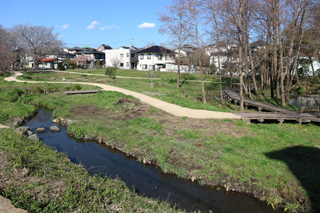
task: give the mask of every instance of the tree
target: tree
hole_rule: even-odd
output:
[[[29,24],[24,25],[20,24],[15,26],[11,29],[12,40],[17,47],[22,49],[33,58],[34,64],[34,68],[37,69],[38,60],[42,55],[49,52],[58,51],[63,47],[63,43],[59,38],[59,34],[53,34],[53,27],[49,28],[42,26],[32,26]]]
[[[188,23],[190,26],[191,31],[192,29],[193,38],[195,41],[197,45],[197,61],[199,65],[201,77],[202,100],[203,104],[206,104],[206,99],[204,87],[203,72],[202,62],[200,56],[201,56],[200,49],[201,51],[200,41],[199,24],[201,21],[201,16],[200,18],[202,3],[204,3],[200,0],[187,0],[187,8],[189,19],[190,20]]]
[[[8,32],[0,24],[0,75],[1,75],[11,68],[11,66],[14,62],[16,58],[16,55],[13,48],[12,43],[10,43],[10,40]]]
[[[178,55],[177,60],[178,68],[177,79],[177,83],[176,87],[179,88],[180,84],[180,76],[181,54],[181,48],[185,43],[189,37],[190,30],[188,23],[188,17],[186,14],[186,9],[187,9],[185,0],[173,0],[171,5],[166,7],[166,12],[158,12],[159,20],[162,24],[159,30],[159,33],[166,34],[170,35],[170,41],[173,45],[178,47]]]
[[[118,68],[120,64],[122,61],[119,57],[115,56],[112,58],[110,59],[112,60],[110,60],[112,64],[112,66]]]
[[[87,65],[87,63],[93,61],[94,59],[82,53],[82,54],[72,59],[72,61],[83,68],[84,68],[85,65]]]

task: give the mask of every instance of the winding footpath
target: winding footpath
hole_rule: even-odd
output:
[[[44,81],[46,82],[36,81],[25,81],[16,79],[18,76],[22,76],[22,72],[14,72],[17,74],[3,79],[9,81],[23,82],[34,83],[65,83],[89,85],[101,87],[104,91],[114,91],[122,93],[126,95],[129,95],[139,99],[143,102],[166,112],[175,116],[192,118],[211,119],[229,119],[240,120],[241,116],[231,113],[203,110],[191,109],[166,102],[146,95],[136,92],[117,87],[99,83],[75,82],[50,82]]]

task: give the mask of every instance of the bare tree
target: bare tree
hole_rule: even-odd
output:
[[[114,67],[118,68],[119,66],[122,61],[119,57],[115,56],[109,60],[111,61],[113,67]]]
[[[178,53],[177,62],[178,66],[177,83],[176,87],[179,88],[180,84],[180,76],[181,54],[181,49],[189,37],[190,31],[188,23],[188,17],[186,14],[186,9],[187,9],[185,0],[173,0],[171,5],[166,7],[166,12],[158,12],[159,20],[162,24],[159,30],[159,33],[166,34],[170,35],[170,43],[174,46],[178,46]]]
[[[58,34],[53,34],[53,27],[49,28],[42,26],[32,26],[29,24],[24,25],[20,24],[13,27],[11,30],[13,41],[16,46],[24,50],[28,54],[32,57],[35,65],[34,68],[37,68],[38,60],[42,55],[48,52],[57,51],[63,47],[63,43],[60,39]]]
[[[218,64],[219,82],[220,96],[221,104],[224,104],[222,86],[221,81],[222,71],[221,73],[220,54],[220,48],[221,44],[220,39],[220,30],[218,24],[217,12],[218,6],[214,0],[208,0],[204,3],[206,4],[206,8],[208,12],[209,13],[207,18],[208,22],[212,24],[213,26],[213,31],[211,32],[209,32],[213,38],[215,38],[217,50],[218,54],[217,53]]]
[[[10,42],[10,40],[8,32],[0,24],[0,75],[1,75],[6,71],[10,69],[16,58],[16,55],[14,51],[14,48]]]
[[[202,100],[203,104],[206,104],[206,99],[204,87],[203,75],[203,71],[202,62],[200,59],[201,54],[200,53],[201,47],[200,42],[200,38],[199,27],[201,22],[200,18],[201,10],[203,9],[202,7],[202,3],[204,3],[200,0],[187,0],[187,6],[188,14],[190,17],[189,25],[193,32],[193,38],[194,38],[197,45],[197,62],[199,63],[199,67],[201,76],[201,82],[202,96]]]

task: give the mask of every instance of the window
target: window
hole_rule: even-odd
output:
[[[123,54],[120,54],[120,58],[123,58]]]
[[[129,62],[126,62],[126,66],[129,67]]]
[[[125,65],[122,63],[120,63],[120,67],[123,67]]]
[[[134,54],[131,54],[131,58],[134,58]]]
[[[126,53],[126,57],[129,57],[129,53]]]
[[[151,54],[148,54],[147,57],[147,59],[151,59]]]
[[[162,60],[162,54],[159,54],[158,56],[158,60]]]
[[[142,69],[148,69],[148,68],[147,64],[143,64],[145,65],[142,65]]]
[[[144,59],[144,55],[142,53],[140,56],[140,59]]]

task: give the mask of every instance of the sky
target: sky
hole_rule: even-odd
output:
[[[130,40],[133,39],[132,45],[141,48],[153,42],[157,45],[167,42],[169,38],[168,35],[162,35],[158,33],[161,24],[158,20],[157,11],[164,11],[166,5],[171,5],[171,0],[102,0],[76,0],[67,0],[63,1],[59,0],[52,1],[24,0],[0,0],[0,4],[2,9],[0,15],[0,24],[5,28],[10,28],[18,24],[26,24],[50,27],[54,27],[53,33],[58,33],[67,48],[77,46],[82,47],[87,46],[97,48],[103,44],[109,45],[113,48],[117,48],[120,46],[130,46]]]

